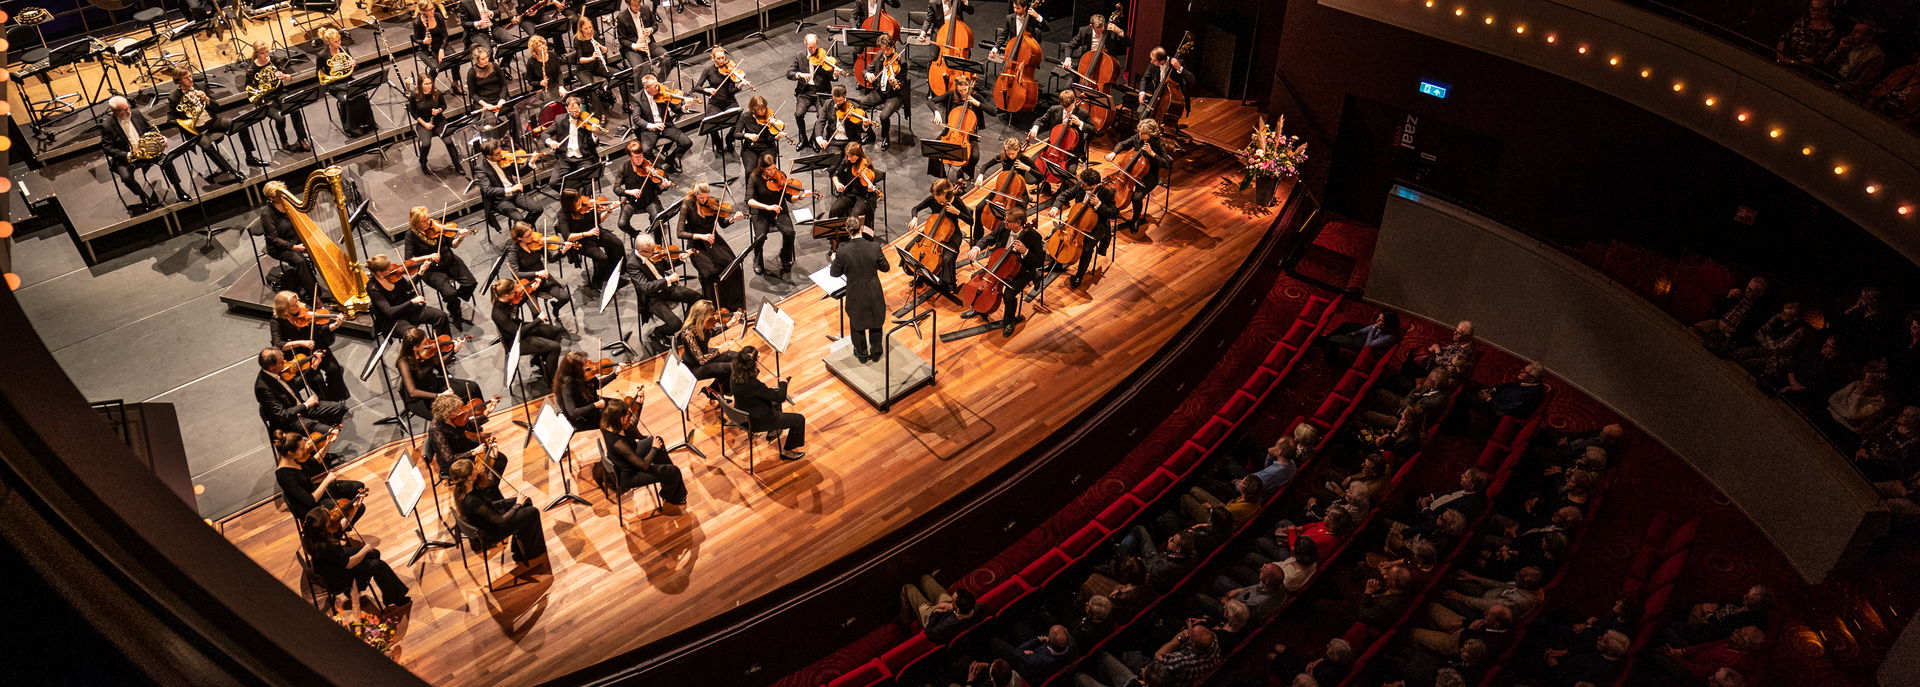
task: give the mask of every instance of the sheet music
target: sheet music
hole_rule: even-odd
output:
[[[754,329],[768,345],[784,355],[790,344],[794,321],[790,316],[778,308],[770,301],[763,301]]]
[[[558,412],[556,402],[545,402],[542,406],[532,429],[536,440],[547,453],[550,459],[558,464],[566,451],[574,431],[570,422]]]
[[[797,225],[806,223],[813,220],[814,216],[811,208],[805,207],[790,207],[789,211],[792,222]]]
[[[386,485],[401,516],[410,517],[426,488],[426,481],[413,462],[411,451],[404,448],[395,461],[386,480]]]
[[[615,265],[603,288],[597,312],[603,314],[605,310],[612,301],[617,293],[625,261],[623,256]]]
[[[509,391],[513,389],[514,378],[517,376],[518,364],[520,357],[521,341],[520,330],[516,330],[515,334],[510,344],[505,361],[501,388]]]
[[[660,376],[657,382],[661,390],[680,411],[684,412],[688,409],[697,380],[676,353],[670,353],[662,364]]]
[[[831,274],[831,264],[809,275],[809,279],[823,290],[826,294],[837,297],[845,288],[847,284],[845,279]]]

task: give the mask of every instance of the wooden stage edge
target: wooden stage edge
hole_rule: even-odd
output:
[[[592,501],[543,513],[551,565],[519,583],[501,564],[485,580],[480,562],[455,550],[437,550],[398,572],[414,590],[391,657],[425,681],[442,685],[535,684],[573,676],[610,658],[642,655],[661,640],[771,601],[798,582],[829,574],[845,560],[1010,468],[1011,463],[1074,423],[1157,356],[1235,276],[1264,237],[1273,208],[1256,207],[1237,191],[1237,167],[1230,157],[1200,148],[1179,163],[1164,213],[1156,196],[1145,236],[1117,238],[1116,253],[1078,290],[1057,281],[1012,339],[995,333],[943,345],[939,382],[879,414],[818,364],[838,323],[834,303],[808,288],[780,303],[796,320],[793,348],[783,358],[798,402],[791,409],[808,415],[809,454],[803,461],[781,462],[763,442],[754,474],[748,474],[738,430],[726,438],[729,454],[720,453],[717,416],[697,401],[689,419],[694,442],[709,458],[675,453],[690,490],[688,515],[673,518],[651,515],[652,497],[630,492],[622,512],[580,475],[599,454],[596,436],[574,437],[573,490]],[[389,562],[406,562],[418,544],[413,523],[394,509],[383,480],[401,451],[418,452],[404,443],[382,447],[341,468],[342,476],[369,484],[369,511],[357,529]],[[297,539],[285,507],[271,501],[218,522],[224,535],[263,568],[298,592]],[[506,483],[541,506],[562,492],[562,470],[535,444],[519,451],[526,433],[511,422],[526,411],[516,407],[493,415],[487,425],[509,454]],[[675,434],[682,418],[655,393],[642,418],[658,434]],[[608,390],[619,394],[658,377],[659,357],[630,370]],[[906,274],[897,268],[882,276],[890,304],[902,303],[908,294]],[[446,539],[433,496],[420,500],[429,538]],[[942,304],[942,328],[951,331],[973,325]],[[897,339],[923,352],[930,340],[903,335]]]

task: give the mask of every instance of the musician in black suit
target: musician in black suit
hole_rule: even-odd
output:
[[[1031,0],[1012,0],[1010,13],[1005,19],[1003,25],[1003,41],[1010,41],[1023,32],[1037,40],[1049,29],[1046,19],[1032,4]]]
[[[96,128],[109,163],[109,171],[139,197],[141,206],[157,207],[163,204],[157,195],[149,192],[136,178],[136,169],[158,162],[158,157],[141,160],[130,159],[130,153],[145,134],[158,131],[145,117],[134,112],[129,101],[120,95],[109,99],[110,114],[99,122]],[[162,172],[181,201],[185,201],[189,196],[172,164],[161,165]]]
[[[929,0],[927,12],[926,29],[930,35],[940,29],[945,24],[949,17],[961,19],[975,11],[968,0]]]
[[[1075,61],[1093,50],[1098,49],[1106,55],[1118,59],[1123,59],[1130,42],[1123,29],[1117,25],[1109,24],[1106,15],[1097,14],[1090,17],[1088,25],[1080,28],[1066,47],[1066,53],[1063,57],[1063,66],[1070,70],[1076,67]],[[1124,63],[1115,66],[1124,71]],[[1083,68],[1087,65],[1078,65]]]
[[[546,135],[548,147],[552,149],[555,162],[549,181],[556,189],[560,187],[563,179],[568,173],[599,163],[599,148],[595,132],[583,124],[586,114],[582,101],[578,96],[567,96],[566,101],[567,115],[563,118],[556,118],[548,129]]]
[[[618,222],[619,227],[630,234],[637,235],[641,231],[631,225],[633,218],[642,213],[648,214],[653,230],[652,238],[657,242],[663,238],[660,234],[660,215],[663,210],[660,199],[661,190],[675,186],[671,180],[656,180],[656,176],[664,178],[664,172],[660,171],[648,154],[646,144],[639,140],[631,140],[626,143],[627,163],[620,167],[619,186],[622,202],[622,212]]]
[[[484,200],[491,205],[496,213],[506,217],[514,222],[535,223],[544,211],[542,197],[526,188],[510,168],[516,165],[505,164],[505,152],[496,141],[489,140],[481,142],[482,161],[474,179]]]
[[[819,45],[819,39],[814,33],[804,36],[805,54],[795,58],[785,77],[795,82],[795,94],[794,119],[795,131],[802,132],[801,140],[796,144],[799,150],[817,149],[814,139],[805,133],[811,131],[807,124],[808,114],[821,111],[829,98],[838,74],[837,65],[826,65],[825,60],[831,58]]]
[[[1018,305],[1023,291],[1039,277],[1049,258],[1046,254],[1044,240],[1028,220],[1025,208],[1015,205],[1006,210],[1000,227],[971,249],[972,256],[979,260],[983,270],[991,267],[990,255],[992,250],[1005,247],[1013,252],[1007,259],[1018,260],[1020,265],[1018,272],[1006,280],[1001,299],[1004,309],[1002,319],[1004,337],[1011,337],[1018,321]],[[969,310],[960,315],[964,318],[982,317],[987,314]]]
[[[736,408],[748,416],[747,427],[749,432],[765,432],[770,435],[785,431],[785,436],[780,453],[781,460],[797,460],[804,456],[805,434],[805,418],[801,414],[782,411],[782,404],[791,400],[786,388],[791,380],[781,380],[778,388],[770,388],[758,379],[758,352],[755,346],[745,346],[735,355],[732,364],[730,393],[733,397]]]
[[[832,275],[844,277],[847,283],[843,300],[855,358],[863,363],[878,361],[884,353],[883,328],[886,324],[887,308],[878,272],[890,271],[891,267],[880,244],[874,240],[871,226],[862,226],[835,254],[830,269]]]
[[[662,20],[649,0],[626,0],[624,9],[614,12],[614,30],[625,66],[635,68],[635,78],[648,75],[664,78],[670,75],[674,65],[674,60],[661,58],[666,54],[656,34]]]
[[[899,0],[856,0],[853,7],[855,26],[863,25],[868,17],[884,12],[886,8],[897,8],[901,7]]]
[[[239,180],[240,175],[216,143],[219,138],[231,132],[230,121],[215,114],[216,104],[210,96],[195,87],[192,72],[181,70],[173,76],[177,88],[169,98],[169,117],[184,136],[198,136],[196,146],[217,168],[218,173],[208,178],[210,183],[223,184]],[[265,168],[269,164],[260,159],[250,135],[243,130],[239,133],[249,165]]]
[[[863,105],[867,108],[873,120],[879,123],[881,150],[890,149],[891,118],[907,105],[907,100],[911,91],[911,81],[907,73],[906,64],[897,51],[893,39],[882,34],[877,40],[878,52],[869,63],[868,81],[874,85],[864,98]]]
[[[701,300],[701,294],[683,285],[686,278],[675,270],[683,261],[662,253],[653,237],[645,233],[635,237],[632,253],[627,256],[623,279],[634,287],[639,308],[660,323],[650,331],[649,339],[655,342],[655,350],[664,350],[672,347],[672,338],[683,326],[682,318],[675,312],[676,306],[689,306]]]
[[[1149,118],[1154,107],[1156,97],[1164,95],[1161,84],[1170,82],[1178,86],[1183,93],[1191,94],[1193,86],[1191,73],[1185,70],[1179,58],[1168,55],[1164,48],[1156,47],[1150,53],[1150,63],[1138,76],[1136,100],[1142,119]],[[1170,107],[1168,114],[1169,121],[1161,124],[1176,125],[1184,113]]]
[[[678,172],[681,166],[681,159],[692,146],[691,139],[677,125],[677,120],[685,114],[684,106],[660,101],[665,87],[656,77],[649,75],[641,78],[641,90],[633,100],[630,115],[635,137],[649,150],[655,151],[653,161],[669,171]],[[666,143],[661,143],[659,139],[666,139]]]
[[[262,420],[270,429],[305,433],[326,432],[342,424],[348,413],[348,408],[344,403],[323,400],[315,390],[316,386],[308,377],[310,370],[285,374],[287,362],[281,350],[275,346],[261,349],[257,359],[260,369],[254,384],[254,393]]]
[[[1112,189],[1101,185],[1101,174],[1089,166],[1081,170],[1078,184],[1069,181],[1062,185],[1064,189],[1051,201],[1050,214],[1064,222],[1072,219],[1067,213],[1071,204],[1077,202],[1089,202],[1097,218],[1088,237],[1083,237],[1083,244],[1074,274],[1070,278],[1070,287],[1078,288],[1096,252],[1105,253],[1110,246],[1113,224],[1120,217],[1121,211],[1115,201]],[[1063,226],[1055,231],[1069,231],[1073,229]]]
[[[851,112],[856,109],[853,102],[847,98],[846,85],[834,85],[831,91],[831,99],[827,102],[813,133],[813,147],[824,152],[838,152],[851,142],[871,140],[871,128],[868,122],[854,123]]]
[[[460,6],[463,17],[463,34],[470,48],[496,45],[510,40],[520,32],[518,14],[511,0],[462,0]]]
[[[263,72],[272,71],[266,80],[279,84],[254,100],[268,108],[269,116],[276,121],[276,130],[283,149],[294,152],[308,152],[312,150],[307,124],[301,109],[286,110],[282,105],[289,71],[284,61],[274,59],[268,44],[264,42],[254,42],[251,47],[253,56],[242,88],[251,87],[262,82]],[[295,137],[290,144],[286,130],[291,122]]]
[[[260,234],[267,248],[266,253],[284,266],[280,287],[298,294],[313,294],[317,280],[317,276],[305,242],[296,229],[290,214],[296,210],[279,191],[285,191],[284,183],[275,181],[266,186],[269,203],[259,211]],[[323,297],[331,299],[331,293],[323,293]]]
[[[1171,165],[1172,159],[1168,154],[1167,143],[1161,134],[1162,128],[1159,122],[1151,119],[1141,119],[1136,127],[1136,134],[1119,142],[1105,158],[1112,162],[1118,154],[1137,149],[1150,162],[1148,172],[1139,178],[1127,180],[1137,186],[1132,199],[1132,213],[1130,224],[1134,230],[1138,230],[1150,192],[1159,185],[1160,171]]]

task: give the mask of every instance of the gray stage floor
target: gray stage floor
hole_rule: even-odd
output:
[[[269,341],[264,320],[227,311],[217,295],[237,279],[255,279],[253,250],[244,230],[252,214],[233,210],[211,220],[222,231],[206,251],[197,232],[174,237],[87,267],[62,226],[15,238],[14,261],[24,281],[18,294],[37,330],[88,399],[168,402],[178,406],[191,471],[200,486],[199,507],[204,516],[217,519],[261,500],[272,494],[271,460],[251,393],[255,354]],[[800,37],[789,23],[774,29],[766,42],[727,41],[778,113],[791,113],[792,83],[777,77],[799,50]],[[874,151],[878,166],[891,175],[885,207],[894,233],[905,231],[909,209],[926,195],[926,163],[912,146],[896,144],[890,152]],[[392,413],[378,371],[365,382],[351,381],[356,406],[343,435],[343,452],[352,454],[401,437],[400,428],[373,424]],[[826,242],[812,240],[801,228],[792,282],[746,273],[751,308],[764,298],[778,299],[807,286],[804,275],[825,265]],[[483,316],[471,316],[484,325],[467,331],[478,338],[456,366],[455,375],[477,380],[488,394],[501,393],[503,350]],[[580,347],[615,338],[614,312],[597,313],[578,298],[578,320],[569,312],[562,319],[583,336]],[[475,235],[458,251],[477,273],[484,273],[505,244]],[[688,157],[689,169],[676,180],[681,184],[719,178],[719,162],[702,146]],[[371,343],[345,336],[336,348],[353,372],[369,361]],[[1003,3],[979,3],[970,23],[987,38],[1005,13]],[[414,166],[410,145],[390,149],[386,163],[364,157],[356,162],[403,170]],[[915,99],[914,113],[919,134],[933,135],[933,113],[924,99]],[[1071,19],[1056,19],[1045,49],[1054,57],[1071,29]],[[726,230],[727,241],[742,251],[747,244],[747,221]],[[990,119],[981,132],[988,141],[1014,132],[1005,122]],[[372,252],[400,253],[400,248],[378,236],[367,238]],[[628,330],[634,328],[632,291],[621,290]],[[382,208],[380,219],[388,225],[403,218],[405,207]],[[458,219],[462,226],[485,226],[476,214]],[[581,273],[570,268],[566,279],[577,288]],[[437,169],[449,164],[437,149],[432,162]],[[324,116],[309,119],[317,128],[329,126]],[[446,183],[464,185],[464,180],[447,174]],[[1032,115],[1014,121],[1024,129]],[[737,201],[738,183],[727,194]],[[811,19],[824,25],[829,14]]]

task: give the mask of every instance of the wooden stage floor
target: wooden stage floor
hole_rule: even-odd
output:
[[[695,442],[711,459],[675,453],[691,491],[687,516],[652,516],[650,495],[629,494],[623,522],[599,491],[576,477],[574,490],[592,501],[544,513],[551,564],[529,583],[489,593],[480,563],[454,550],[434,551],[400,574],[414,590],[392,658],[428,682],[440,685],[524,685],[550,680],[688,628],[835,562],[985,479],[1085,410],[1158,352],[1226,282],[1258,242],[1266,223],[1235,187],[1239,172],[1230,157],[1202,146],[1178,164],[1166,215],[1157,193],[1148,213],[1158,219],[1142,238],[1120,237],[1115,261],[1075,291],[1061,277],[1043,296],[1046,304],[1009,339],[997,332],[940,346],[938,386],[923,389],[881,415],[820,364],[838,320],[835,304],[810,287],[780,303],[796,320],[793,349],[782,362],[809,425],[809,454],[786,464],[763,442],[755,474],[748,475],[737,429],[727,439],[737,463],[719,455],[717,415],[696,398],[691,416]],[[405,562],[417,545],[412,522],[399,517],[382,482],[401,447],[388,445],[341,468],[344,477],[369,484],[369,510],[357,529],[389,562]],[[226,536],[262,566],[297,591],[296,538],[290,516],[277,499],[216,523]],[[561,472],[536,445],[518,452],[523,435],[510,408],[491,417],[488,425],[508,451],[507,482],[543,506],[561,490]],[[677,411],[653,389],[644,420],[657,434],[678,432]],[[907,275],[897,267],[883,276],[890,304],[896,307],[907,297]],[[598,458],[597,437],[582,434],[572,442],[580,468]],[[628,372],[613,390],[657,378],[657,357]],[[939,317],[942,332],[971,326],[945,303]],[[429,534],[440,532],[430,496],[421,500]],[[929,340],[903,339],[924,357]],[[497,582],[509,582],[507,571],[495,565]]]

